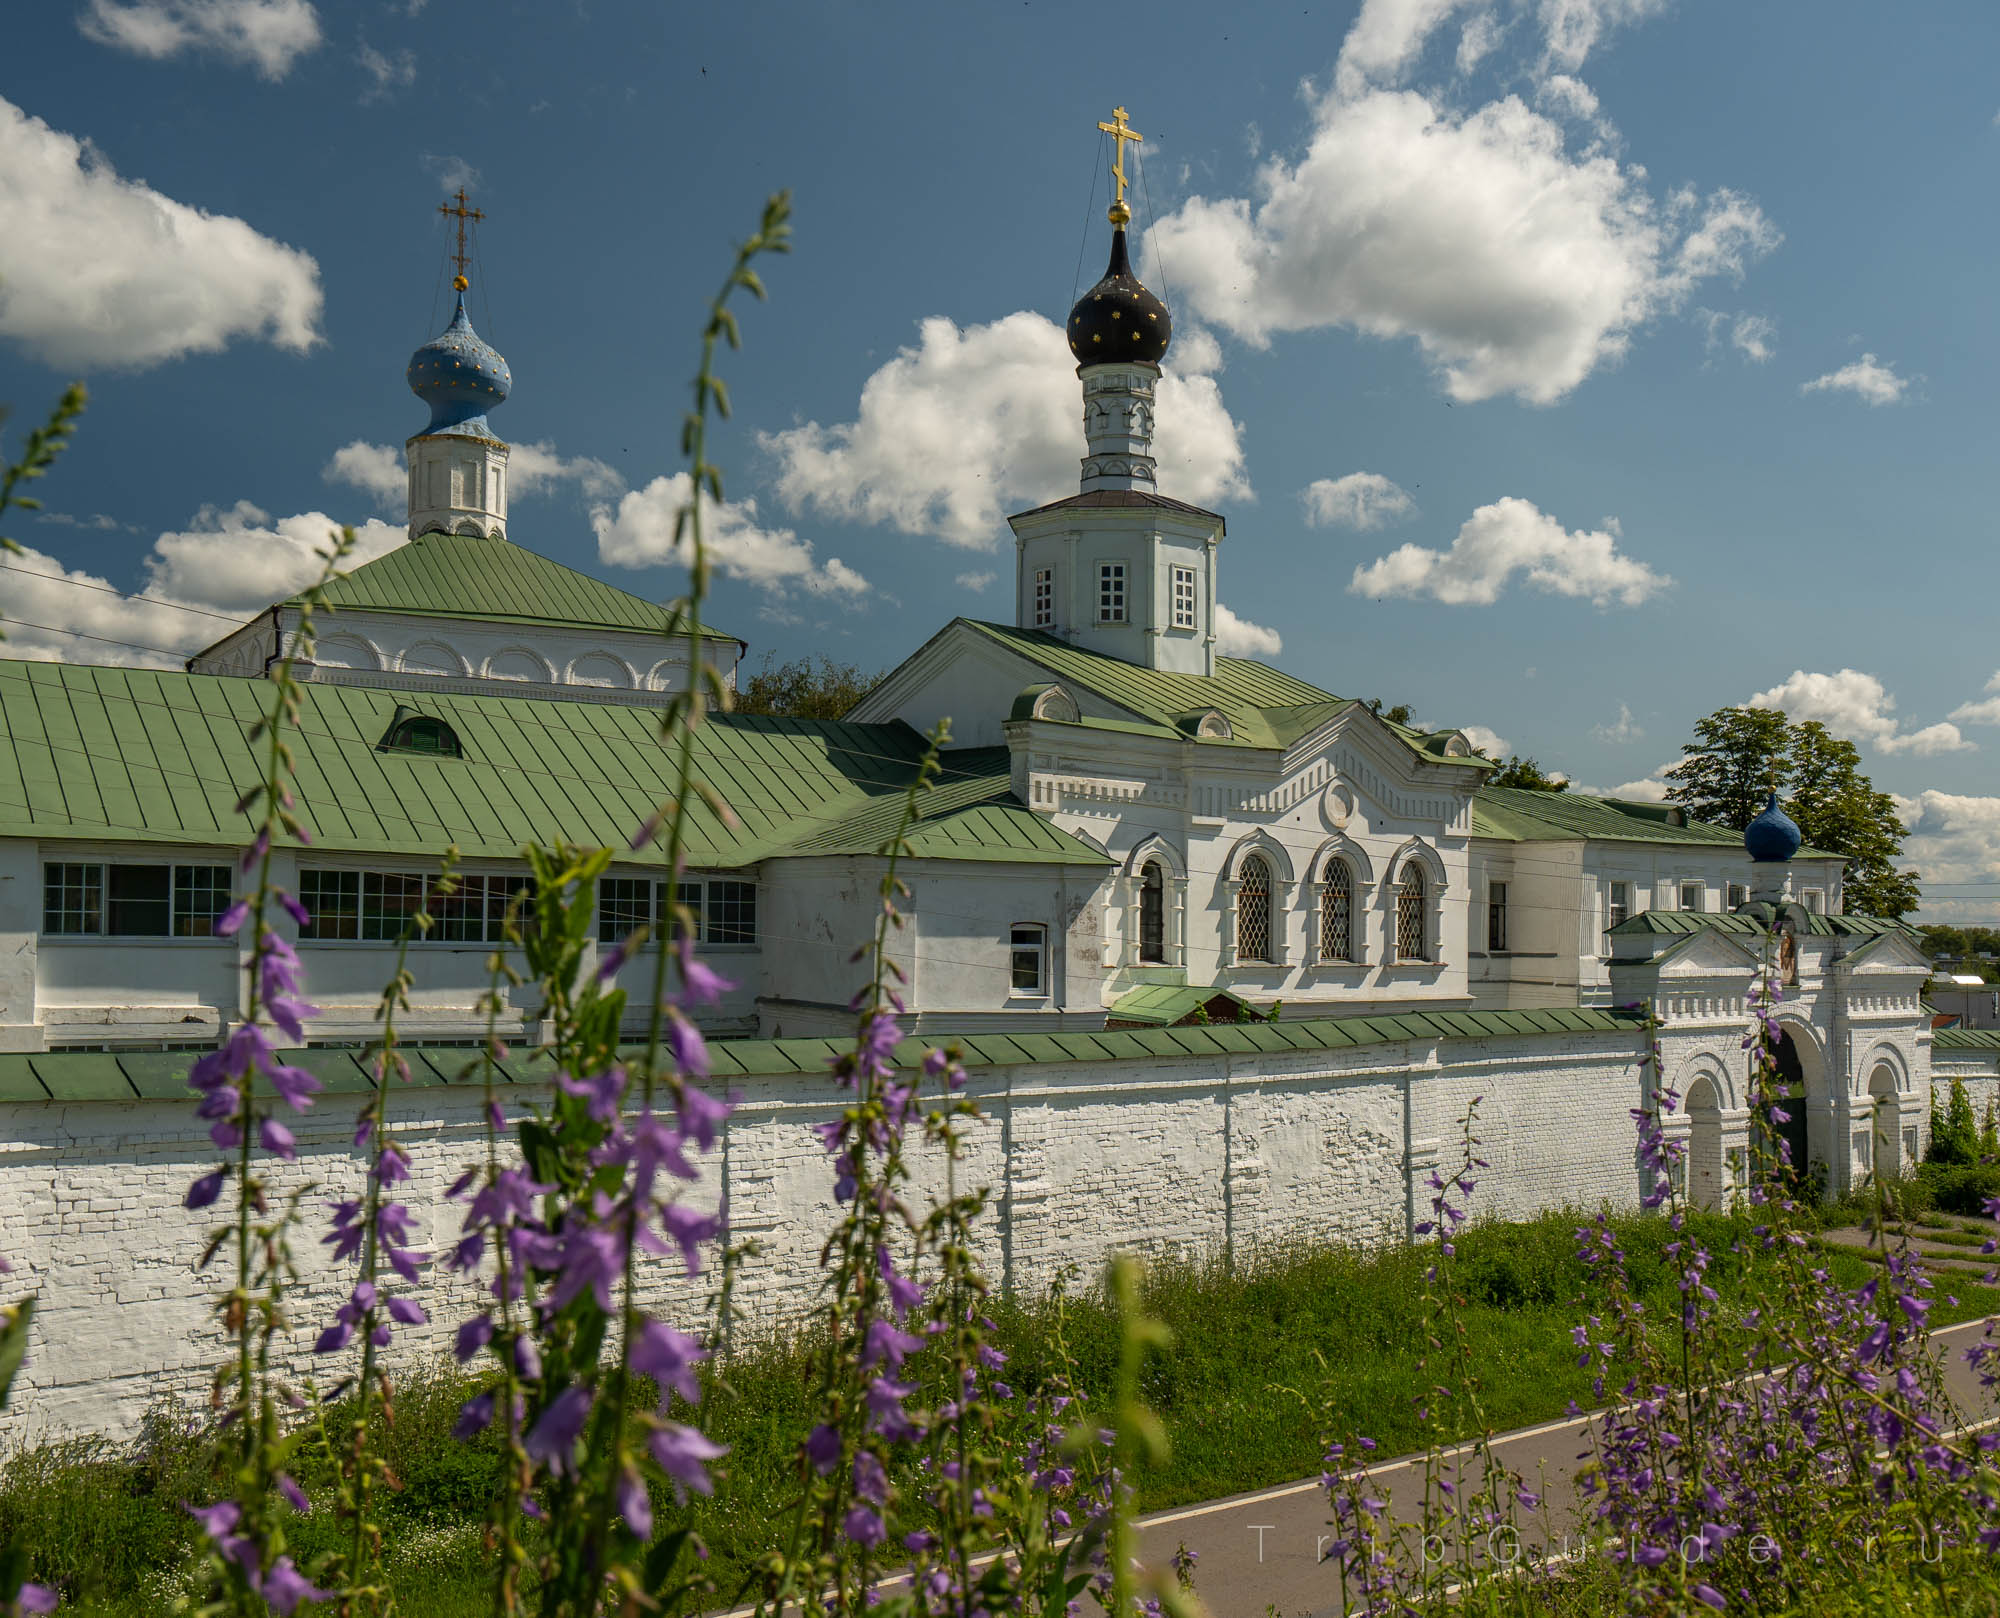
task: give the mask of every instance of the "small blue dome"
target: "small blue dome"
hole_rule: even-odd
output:
[[[475,423],[483,430],[483,412],[505,400],[511,388],[511,370],[503,357],[476,334],[469,322],[461,289],[452,321],[446,331],[414,352],[406,373],[411,390],[431,407],[432,418],[424,432],[441,432]]]
[[[1803,841],[1801,830],[1794,821],[1779,808],[1776,794],[1774,790],[1769,796],[1766,807],[1747,826],[1744,833],[1744,845],[1754,861],[1761,863],[1786,863],[1795,855]]]

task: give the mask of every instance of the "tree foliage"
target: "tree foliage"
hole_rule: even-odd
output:
[[[1816,720],[1792,724],[1780,709],[1734,707],[1721,709],[1697,722],[1694,740],[1682,746],[1683,760],[1667,771],[1668,797],[1692,818],[1741,830],[1762,810],[1770,792],[1777,791],[1808,846],[1841,855],[1847,860],[1844,883],[1847,910],[1897,920],[1916,908],[1920,898],[1918,873],[1896,869],[1906,831],[1889,794],[1875,789],[1852,742],[1835,736]]]
[[[762,666],[737,693],[733,706],[736,713],[817,719],[841,719],[881,677],[879,673],[866,673],[859,665],[837,663],[823,654],[818,657],[806,656],[780,664],[768,653]]]
[[[1567,792],[1571,784],[1565,776],[1547,773],[1533,756],[1512,755],[1487,781],[1490,786],[1549,792]]]

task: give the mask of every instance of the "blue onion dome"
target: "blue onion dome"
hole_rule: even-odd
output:
[[[1080,364],[1134,360],[1157,364],[1166,352],[1171,338],[1171,317],[1164,303],[1137,280],[1130,266],[1122,208],[1114,208],[1112,217],[1115,227],[1106,275],[1075,304],[1067,323],[1068,346]]]
[[[511,387],[511,371],[505,359],[473,331],[465,306],[463,277],[457,280],[458,296],[453,318],[446,332],[414,351],[406,375],[411,390],[430,406],[433,415],[424,432],[459,430],[487,431],[482,418],[486,410],[505,401]]]
[[[1777,796],[1774,790],[1769,796],[1766,807],[1747,826],[1744,833],[1744,845],[1754,861],[1761,863],[1786,863],[1796,854],[1803,841],[1801,829],[1778,805]]]

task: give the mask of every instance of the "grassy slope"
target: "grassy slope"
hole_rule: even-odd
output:
[[[1414,1414],[1424,1255],[1403,1249],[1365,1256],[1342,1249],[1302,1248],[1264,1254],[1232,1276],[1219,1268],[1161,1270],[1152,1281],[1150,1305],[1175,1331],[1175,1351],[1150,1369],[1146,1393],[1173,1437],[1173,1460],[1144,1482],[1143,1504],[1151,1509],[1286,1481],[1318,1470],[1324,1407],[1335,1431],[1368,1433],[1391,1455],[1424,1442]],[[88,1445],[10,1460],[0,1481],[0,1531],[25,1530],[39,1572],[60,1575],[79,1600],[67,1610],[97,1618],[131,1618],[165,1609],[163,1571],[182,1563],[193,1537],[180,1500],[214,1498],[221,1481],[212,1450],[199,1436],[162,1427],[139,1455]],[[1528,1224],[1476,1228],[1461,1240],[1458,1276],[1490,1421],[1500,1429],[1551,1418],[1590,1393],[1569,1341],[1585,1279],[1573,1255],[1575,1215],[1554,1214]],[[458,1445],[448,1434],[464,1384],[446,1374],[405,1387],[388,1447],[406,1488],[385,1506],[392,1572],[405,1611],[426,1618],[470,1618],[486,1609],[476,1540],[496,1458],[489,1444]],[[739,1356],[708,1400],[707,1426],[733,1449],[717,1498],[696,1503],[697,1525],[713,1550],[711,1569],[724,1594],[777,1531],[794,1451],[806,1428],[812,1373],[810,1345],[795,1338]],[[994,1311],[1017,1390],[1031,1394],[1052,1368],[1052,1312],[1046,1300],[1033,1305],[996,1301]],[[1088,1395],[1108,1385],[1116,1341],[1115,1321],[1092,1296],[1070,1300],[1064,1320],[1077,1381]],[[1673,1295],[1661,1221],[1618,1222],[1634,1273],[1657,1313],[1671,1316]],[[1755,1273],[1724,1252],[1710,1274],[1727,1301],[1755,1292]],[[318,1513],[298,1525],[293,1548],[304,1556],[333,1543],[338,1525]],[[1962,1287],[1939,1323],[2000,1308],[2000,1294]],[[1841,1253],[1831,1260],[1840,1279],[1855,1286],[1870,1272],[1862,1256]],[[296,1470],[311,1493],[331,1492],[325,1467],[302,1455]],[[1703,1239],[1720,1251],[1733,1233],[1721,1220],[1703,1221]]]

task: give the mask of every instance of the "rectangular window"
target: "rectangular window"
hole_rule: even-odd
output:
[[[1179,629],[1192,629],[1196,627],[1196,576],[1194,568],[1175,566],[1172,570],[1172,626]]]
[[[514,894],[531,887],[531,877],[487,874],[470,874],[459,877],[457,890],[449,895],[431,889],[426,907],[434,920],[428,938],[440,942],[476,943],[505,941],[507,910]],[[529,921],[525,906],[519,921],[524,928]]]
[[[1680,882],[1678,891],[1679,909],[1684,912],[1701,913],[1705,908],[1705,885],[1699,882]]]
[[[166,937],[171,933],[171,868],[166,865],[113,865],[107,867],[105,879],[107,933],[114,936],[141,937]]]
[[[418,874],[362,872],[359,936],[365,940],[394,940],[400,938],[411,915],[422,907],[426,878]]]
[[[1807,910],[1814,914],[1822,914],[1824,907],[1824,894],[1819,890],[1806,890],[1804,894],[1804,900]]]
[[[1504,882],[1490,882],[1489,886],[1487,947],[1489,952],[1504,952],[1508,950],[1507,912],[1508,884]]]
[[[57,935],[88,935],[101,933],[103,924],[103,868],[97,865],[76,863],[47,863],[45,867],[45,903],[43,931]]]
[[[1126,621],[1126,566],[1122,563],[1102,563],[1098,568],[1099,586],[1098,623],[1122,623]]]
[[[1726,889],[1726,906],[1732,912],[1747,902],[1748,896],[1747,886],[1743,884],[1729,883]]]
[[[311,917],[300,933],[301,940],[354,940],[359,938],[361,872],[348,870],[303,869],[300,873],[299,899]]]
[[[1607,930],[1616,928],[1630,917],[1630,883],[1625,881],[1611,881],[1609,888]]]
[[[231,871],[228,865],[176,865],[173,869],[173,933],[182,937],[212,937],[216,922],[227,909],[231,900]]]
[[[1033,627],[1045,629],[1054,625],[1053,595],[1053,570],[1049,568],[1036,569],[1033,575]]]
[[[624,939],[640,926],[652,924],[655,883],[652,879],[610,878],[599,879],[597,904],[598,942],[612,945]]]
[[[1039,925],[1018,925],[1011,928],[1010,949],[1011,988],[1014,994],[1041,996],[1047,994],[1047,929]]]
[[[755,944],[757,940],[756,887],[754,883],[720,880],[707,883],[706,941],[710,944]]]

